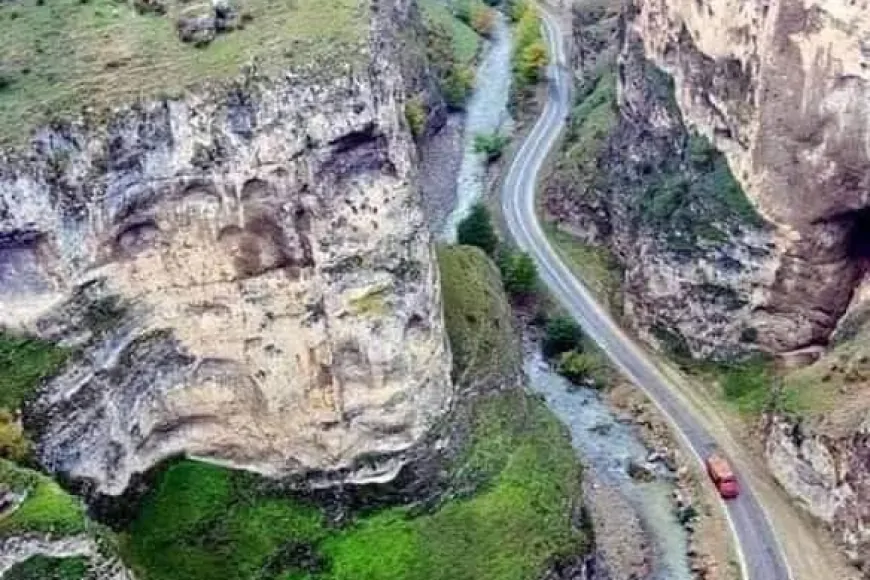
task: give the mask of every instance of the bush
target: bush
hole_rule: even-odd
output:
[[[14,418],[10,412],[4,409],[0,409],[0,458],[5,458],[20,464],[28,458],[30,451],[30,446],[29,441],[25,438],[20,425]]]
[[[471,9],[471,17],[470,26],[479,34],[483,36],[490,36],[494,25],[494,13],[492,8],[482,4],[475,4]]]
[[[17,409],[32,393],[42,381],[58,372],[70,352],[45,341],[15,336],[0,331],[0,407],[12,410]]]
[[[497,248],[498,244],[498,238],[494,229],[489,211],[483,203],[477,203],[471,210],[468,216],[459,223],[457,230],[457,241],[459,244],[475,246],[480,248],[489,255],[492,256]]]
[[[540,79],[542,70],[548,64],[548,57],[546,47],[541,32],[541,22],[533,5],[524,3],[516,10],[522,10],[518,20],[513,60],[514,80],[517,87],[521,89],[536,82]]]
[[[408,100],[405,104],[405,116],[412,134],[415,138],[419,138],[423,133],[425,129],[427,117],[426,111],[421,98],[418,95]]]
[[[545,328],[545,334],[542,344],[542,349],[545,356],[552,357],[573,350],[581,350],[582,331],[578,324],[571,318],[566,316],[558,316],[548,321]]]
[[[474,72],[468,67],[460,65],[454,65],[446,75],[441,84],[442,92],[445,100],[450,107],[454,109],[462,109],[474,85]]]
[[[573,382],[578,384],[583,383],[590,383],[598,369],[598,364],[596,360],[588,354],[575,350],[571,350],[560,354],[557,368],[558,372]]]
[[[500,257],[499,264],[505,289],[512,295],[516,296],[527,295],[534,293],[537,287],[537,270],[534,262],[528,253],[524,252],[512,252],[508,251],[503,253]]]
[[[474,138],[474,152],[481,154],[485,154],[487,161],[491,163],[501,157],[505,148],[510,140],[507,136],[497,131],[490,134],[477,134]]]

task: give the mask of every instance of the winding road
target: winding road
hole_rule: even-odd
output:
[[[548,94],[542,113],[515,156],[507,172],[501,195],[502,210],[508,228],[519,247],[531,254],[537,264],[541,279],[581,325],[585,331],[631,381],[644,391],[671,423],[702,466],[704,457],[718,447],[716,440],[676,393],[675,389],[643,352],[615,323],[582,283],[571,272],[548,241],[538,221],[535,200],[536,187],[540,171],[548,154],[557,142],[570,110],[571,88],[571,75],[566,66],[563,37],[557,21],[550,14],[542,13],[551,60],[548,70]],[[744,477],[742,495],[737,499],[726,503],[724,507],[734,540],[743,578],[749,580],[794,580],[776,535],[756,495]]]

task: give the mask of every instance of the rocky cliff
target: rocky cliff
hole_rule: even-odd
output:
[[[774,278],[759,299],[753,315],[760,343],[777,352],[824,344],[845,309],[860,277],[866,252],[866,214],[870,169],[870,16],[867,1],[827,0],[804,1],[638,0],[631,26],[642,40],[646,55],[675,78],[676,100],[687,122],[709,137],[727,156],[732,170],[757,209],[776,226],[777,259]]]
[[[403,103],[412,80],[402,64],[400,30],[414,8],[402,1],[370,9],[369,35],[361,63],[326,71],[300,67],[278,74],[261,74],[253,63],[238,78],[208,84],[177,98],[152,98],[113,108],[104,117],[87,116],[38,129],[30,149],[0,156],[0,325],[11,331],[35,334],[74,348],[76,354],[27,409],[24,424],[35,434],[38,459],[49,470],[92,483],[100,493],[121,493],[131,477],[169,456],[184,454],[273,475],[305,474],[326,484],[338,476],[358,482],[391,479],[451,402],[450,361],[442,319],[438,275],[417,194],[413,144],[404,119]]]
[[[870,160],[870,16],[867,2],[774,0],[765,2],[634,0],[622,12],[608,3],[575,8],[573,64],[578,73],[579,92],[566,146],[546,189],[546,209],[559,226],[583,243],[604,247],[621,261],[626,320],[647,339],[682,357],[731,359],[760,349],[809,366],[783,373],[784,388],[765,426],[765,450],[769,466],[783,488],[833,532],[855,564],[870,574],[866,553],[870,542],[870,472],[867,417],[870,404],[867,257]]]
[[[598,169],[611,174],[629,174],[637,186],[630,196],[610,183],[593,183],[582,210],[576,196],[560,195],[556,185],[550,210],[568,229],[605,242],[630,266],[626,276],[627,302],[641,329],[664,328],[670,335],[681,334],[693,355],[729,354],[740,337],[770,352],[815,351],[825,345],[862,275],[864,262],[870,113],[867,108],[870,73],[870,20],[865,3],[830,0],[804,3],[790,0],[763,2],[636,0],[626,12],[622,37],[602,35],[594,9],[576,10],[577,64],[582,77],[588,77],[597,55],[608,46],[620,46],[617,134],[634,134],[632,153],[612,147],[601,153]],[[713,190],[699,191],[696,168],[711,173],[730,171],[760,218],[703,209],[723,188],[716,177]],[[693,167],[692,133],[702,136],[727,157],[727,167]],[[638,75],[643,60],[673,78],[672,90],[655,91],[656,73]],[[692,223],[712,224],[722,235],[713,235],[685,237]],[[648,220],[634,204],[660,199],[649,208],[669,219]],[[682,236],[684,240],[667,248],[652,248],[654,238]],[[659,162],[640,150],[639,141],[659,149]],[[687,303],[667,304],[676,291],[691,297]],[[720,305],[694,290],[702,285],[718,297]],[[690,218],[680,225],[672,216],[682,207]],[[588,228],[595,217],[609,228]],[[620,168],[605,162],[619,159]]]

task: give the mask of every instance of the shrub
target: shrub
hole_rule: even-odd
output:
[[[543,353],[548,357],[552,357],[568,351],[581,349],[582,331],[578,324],[572,318],[565,316],[557,316],[547,322],[545,329],[545,334],[542,344]]]
[[[457,240],[459,244],[475,246],[480,248],[489,255],[493,255],[498,245],[498,238],[494,229],[489,211],[483,203],[477,203],[471,210],[468,216],[459,223],[457,230]]]
[[[454,65],[450,70],[442,81],[441,86],[442,92],[446,102],[451,108],[458,109],[462,109],[474,85],[474,73],[469,67],[461,65]]]
[[[500,256],[499,265],[502,275],[504,286],[508,293],[515,296],[532,294],[536,290],[537,284],[537,270],[534,262],[528,253],[524,252],[505,252]]]
[[[479,34],[483,36],[490,36],[494,25],[494,14],[493,9],[483,4],[475,4],[471,9],[471,17],[470,26]]]
[[[594,358],[588,354],[574,350],[570,350],[560,355],[557,368],[558,372],[574,383],[589,383],[596,372],[598,365]]]
[[[425,129],[427,117],[426,111],[421,98],[418,95],[408,100],[405,104],[405,116],[412,134],[415,138],[419,138],[423,133]]]
[[[23,433],[20,425],[9,411],[0,408],[0,458],[5,458],[15,462],[20,463],[24,461],[28,458],[30,450],[30,445]]]
[[[474,150],[476,153],[485,154],[488,162],[493,162],[502,156],[504,149],[511,140],[507,136],[497,131],[490,134],[476,134],[474,140]]]
[[[530,4],[523,3],[516,29],[516,39],[513,58],[514,80],[516,85],[520,88],[536,83],[541,77],[541,72],[548,62],[547,50],[541,32],[541,24],[535,8]]]

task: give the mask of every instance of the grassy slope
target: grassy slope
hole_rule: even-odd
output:
[[[0,459],[0,482],[16,492],[27,490],[28,494],[24,502],[11,514],[0,518],[0,538],[24,532],[41,532],[64,536],[85,532],[87,524],[84,507],[80,501],[66,493],[59,485],[47,477],[36,472],[16,466],[10,462]]]
[[[503,326],[511,324],[510,306],[504,298],[499,271],[479,248],[467,247],[441,247],[438,253],[447,328],[454,360],[454,368],[459,374],[455,377],[462,383],[474,383],[475,379],[498,375],[505,368],[515,367],[519,362],[516,341],[509,328]]]
[[[478,399],[473,406],[471,444],[451,468],[454,478],[473,479],[481,485],[473,496],[451,500],[432,513],[415,514],[400,506],[354,518],[344,529],[327,528],[317,509],[290,498],[264,495],[250,475],[192,462],[177,463],[162,475],[157,489],[147,498],[125,541],[128,557],[144,580],[242,579],[283,580],[534,580],[554,555],[584,550],[587,539],[570,525],[569,510],[572,500],[579,496],[580,468],[563,428],[538,400],[514,389]],[[517,342],[510,335],[508,306],[494,265],[476,248],[456,247],[439,250],[448,331],[459,352],[474,353],[514,348]],[[493,361],[459,355],[458,364],[480,367],[474,373],[497,373],[505,368]]]
[[[617,260],[606,247],[587,244],[570,234],[559,229],[552,224],[545,224],[545,232],[550,242],[566,262],[576,276],[582,279],[599,302],[605,305],[611,313],[617,316],[621,314],[622,304],[622,270]]]
[[[469,26],[454,16],[446,5],[439,0],[420,0],[420,6],[424,21],[428,25],[440,26],[450,31],[453,50],[458,64],[469,66],[472,65],[478,54],[481,40],[478,34]]]
[[[243,0],[239,4],[253,19],[244,29],[221,35],[210,46],[200,49],[179,42],[174,24],[179,11],[192,9],[170,0],[167,15],[140,15],[130,3],[111,0],[14,0],[0,4],[0,71],[7,83],[4,89],[0,82],[0,145],[19,143],[33,126],[52,117],[77,110],[84,104],[99,107],[141,97],[177,93],[191,84],[237,75],[241,66],[255,56],[263,72],[310,61],[319,63],[326,71],[330,62],[349,60],[365,36],[366,3],[361,0]]]

